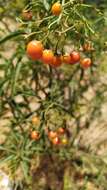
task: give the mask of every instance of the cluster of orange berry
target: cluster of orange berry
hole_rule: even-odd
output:
[[[50,131],[47,129],[45,129],[45,131],[47,135],[50,142],[54,145],[67,145],[68,143],[68,139],[66,134],[66,130],[62,127],[60,127],[55,131],[50,130]],[[38,141],[40,138],[40,133],[39,131],[34,129],[35,130],[32,130],[30,135],[32,140]],[[33,126],[39,126],[40,122],[40,121],[39,117],[36,116],[32,118],[32,122]]]
[[[52,131],[52,130],[48,132],[48,137],[50,141],[53,145],[67,145],[68,143],[68,139],[66,135],[66,130],[62,127],[61,127],[56,130],[58,131]]]
[[[61,55],[54,55],[53,51],[49,49],[44,49],[43,45],[40,41],[34,40],[32,41],[30,41],[27,46],[27,53],[29,57],[33,60],[40,60],[45,64],[47,64],[53,67],[58,67],[63,63],[70,64],[72,65],[77,63],[80,62],[80,63],[83,68],[87,68],[91,66],[92,62],[90,58],[85,58],[81,59],[80,54],[78,51],[73,51],[69,54]]]

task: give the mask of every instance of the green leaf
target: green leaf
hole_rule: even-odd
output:
[[[21,58],[19,58],[18,63],[17,63],[15,72],[12,79],[12,95],[14,95],[15,94],[17,81],[18,80],[21,68],[22,67]]]
[[[21,162],[21,166],[24,174],[24,176],[27,182],[29,182],[29,177],[28,172],[29,168],[27,163],[25,162]]]
[[[12,160],[14,156],[15,155],[11,155],[5,158],[6,159],[1,159],[0,161],[0,165],[3,164],[4,164]]]
[[[6,148],[2,146],[0,146],[0,150],[3,151],[9,152],[10,153],[15,154],[15,152],[13,150]]]
[[[46,10],[49,11],[50,7],[49,2],[48,4],[47,0],[44,0],[43,3]]]
[[[25,34],[25,32],[23,31],[19,31],[21,30],[13,32],[12,32],[6,36],[0,39],[0,44],[1,44],[11,39],[12,39],[17,36]]]

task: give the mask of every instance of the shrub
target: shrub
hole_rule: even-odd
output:
[[[104,189],[107,187],[106,176],[106,161],[105,157],[99,156],[88,147],[81,145],[79,138],[81,131],[90,127],[93,121],[101,115],[100,109],[102,104],[106,100],[103,92],[107,89],[101,82],[99,86],[99,76],[100,58],[106,49],[106,6],[101,7],[102,3],[98,5],[92,2],[88,4],[81,0],[63,0],[58,2],[50,0],[35,0],[30,1],[17,1],[17,4],[1,1],[1,21],[9,31],[5,37],[3,31],[0,33],[4,36],[0,39],[0,43],[5,50],[12,41],[12,53],[8,59],[1,51],[1,56],[2,64],[0,64],[0,69],[4,72],[4,76],[0,79],[0,96],[1,94],[0,110],[1,118],[8,119],[7,130],[3,130],[4,139],[0,146],[1,167],[7,167],[15,183],[16,188],[25,189],[32,189],[36,185],[37,189],[70,189],[88,189],[89,184],[93,185],[91,189],[100,188]],[[8,17],[17,21],[18,25],[17,30],[12,31],[8,27],[6,21],[2,19]],[[45,177],[41,174],[45,172]],[[92,91],[90,98],[90,90]],[[34,180],[37,180],[35,185]],[[72,176],[70,173],[72,169]]]

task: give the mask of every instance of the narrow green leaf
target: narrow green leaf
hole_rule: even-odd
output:
[[[12,79],[12,95],[14,95],[15,94],[17,81],[19,76],[22,65],[21,58],[19,58],[16,68],[15,72]]]
[[[27,182],[29,181],[28,168],[28,162],[26,165],[26,162],[21,162],[21,166],[24,174],[24,176]]]
[[[12,155],[9,156],[4,159],[1,159],[0,161],[0,165],[3,164],[4,164],[12,160],[14,156]]]
[[[49,2],[48,4],[47,0],[43,0],[43,3],[46,10],[49,11],[50,7]]]

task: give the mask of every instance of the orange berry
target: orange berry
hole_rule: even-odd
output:
[[[79,52],[75,51],[74,51],[69,55],[71,55],[71,59],[73,64],[74,64],[80,61],[80,56]]]
[[[67,64],[71,64],[72,63],[71,56],[69,55],[63,55],[62,57],[62,61]]]
[[[43,46],[41,42],[40,41],[32,40],[34,41],[30,41],[27,46],[27,52],[28,56],[30,56],[33,60],[37,60],[41,58],[42,56],[43,50]]]
[[[57,2],[53,4],[51,10],[52,14],[56,16],[59,16],[62,10],[62,5],[59,3]]]
[[[52,143],[55,145],[57,145],[61,142],[60,141],[58,137],[56,137],[52,139]]]
[[[37,125],[41,122],[40,121],[39,117],[35,116],[32,118],[32,124]]]
[[[61,65],[61,57],[59,56],[54,56],[53,61],[51,65],[51,66],[56,67],[57,67]]]
[[[34,140],[38,140],[40,137],[39,133],[36,131],[32,131],[31,134],[31,139]]]
[[[81,62],[80,62],[82,67],[85,69],[86,68],[90,67],[92,63],[91,59],[89,58],[83,58],[85,59],[81,60]]]
[[[58,129],[58,133],[60,134],[64,134],[65,133],[65,129],[61,127]]]
[[[43,52],[42,59],[42,61],[46,64],[52,64],[54,59],[54,55],[52,51],[52,50],[45,49]]]
[[[48,134],[48,135],[50,139],[51,140],[56,137],[57,137],[57,132],[53,131],[50,131]]]

